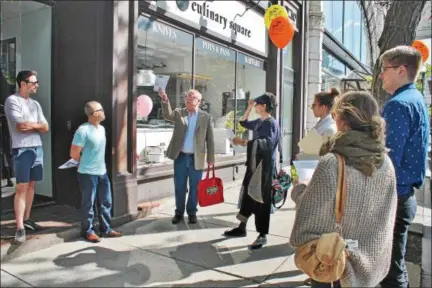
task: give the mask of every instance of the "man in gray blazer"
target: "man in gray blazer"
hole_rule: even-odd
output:
[[[198,183],[202,178],[203,169],[205,169],[205,158],[209,166],[214,165],[214,139],[212,121],[211,115],[206,112],[199,109],[202,96],[200,92],[196,90],[190,90],[185,97],[186,108],[179,108],[172,110],[167,95],[164,91],[159,90],[159,95],[162,101],[163,114],[165,119],[174,123],[174,128],[173,135],[167,150],[167,158],[174,160],[174,179],[176,206],[175,215],[172,221],[173,225],[178,223],[184,218],[187,184],[188,177],[189,179],[189,193],[186,207],[186,211],[189,217],[189,223],[197,223],[197,219],[196,215],[198,202],[197,189]]]

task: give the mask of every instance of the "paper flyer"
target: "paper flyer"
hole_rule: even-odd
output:
[[[166,91],[166,89],[170,76],[166,75],[157,75],[156,78],[154,86],[154,91],[157,92],[158,92],[160,88],[164,91]]]
[[[57,168],[60,169],[67,169],[71,168],[76,167],[78,166],[79,162],[73,159],[68,160],[66,163],[65,163],[59,167]]]
[[[317,129],[311,129],[304,138],[299,141],[298,145],[302,152],[306,155],[319,155],[319,151],[323,143],[323,137],[315,130]]]
[[[298,177],[299,181],[308,181],[311,179],[314,172],[317,166],[319,161],[317,160],[302,160],[298,161],[293,161]]]

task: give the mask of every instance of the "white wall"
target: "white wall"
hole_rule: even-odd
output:
[[[34,2],[11,2],[9,5],[22,5],[18,8],[25,12],[6,19],[1,25],[1,39],[6,39],[16,37],[17,48],[16,46],[17,60],[16,71],[18,72],[23,69],[31,69],[37,71],[40,86],[37,93],[33,98],[41,104],[45,117],[51,126],[51,25],[51,7]],[[37,184],[36,189],[36,194],[46,196],[52,197],[52,159],[51,132],[42,135],[43,146],[44,150],[44,180]],[[7,7],[2,5],[2,16],[11,16],[8,12]],[[75,86],[75,83],[70,84]],[[32,9],[29,9],[30,5]]]

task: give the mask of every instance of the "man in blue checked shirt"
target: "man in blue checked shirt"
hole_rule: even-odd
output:
[[[405,264],[405,257],[408,229],[416,214],[417,205],[414,193],[414,188],[420,188],[423,184],[426,172],[427,150],[429,139],[429,116],[422,95],[416,88],[415,83],[422,64],[422,56],[417,50],[409,46],[399,46],[385,52],[380,58],[381,66],[381,72],[379,76],[383,83],[383,89],[392,95],[391,99],[386,103],[383,109],[383,116],[386,121],[387,132],[386,137],[386,145],[389,150],[389,155],[393,162],[395,169],[397,180],[398,203],[393,244],[392,261],[389,273],[381,283],[381,287],[409,287],[407,270]]]

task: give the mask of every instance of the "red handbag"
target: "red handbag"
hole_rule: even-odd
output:
[[[215,177],[215,169],[212,164],[213,177],[209,179],[210,166],[208,167],[207,172],[206,178],[201,180],[198,184],[198,202],[201,207],[209,206],[217,204],[224,202],[223,187],[222,179]]]

